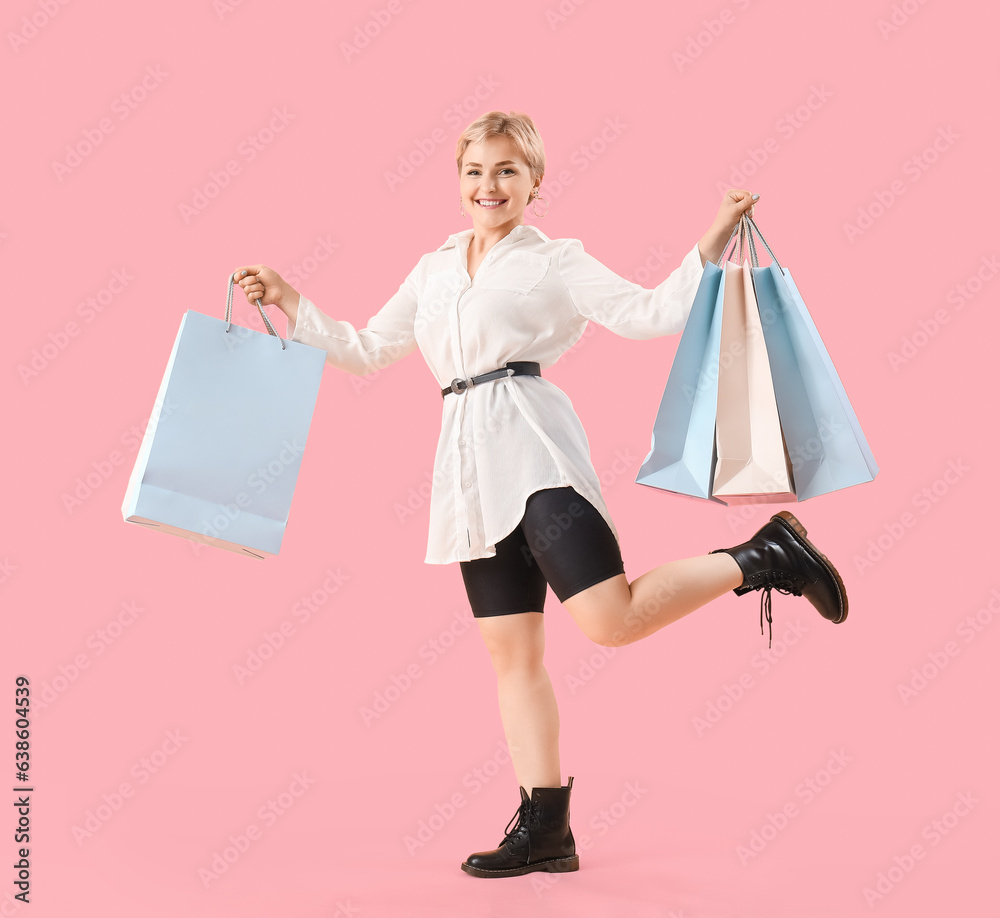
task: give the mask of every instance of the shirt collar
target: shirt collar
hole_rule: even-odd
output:
[[[498,244],[509,241],[513,241],[519,238],[535,235],[541,240],[546,242],[550,240],[543,232],[534,225],[524,224],[519,224],[512,229],[508,235],[499,240]],[[467,245],[474,231],[471,227],[462,231],[450,235],[445,243],[439,247],[438,251],[444,250],[458,246],[461,240],[463,245]]]

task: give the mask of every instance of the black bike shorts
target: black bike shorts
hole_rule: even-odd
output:
[[[459,562],[474,618],[534,611],[543,613],[547,584],[551,585],[560,602],[599,582],[624,573],[623,560],[614,534],[599,511],[571,486],[538,490],[528,497],[522,519],[513,531],[496,544],[496,556]]]

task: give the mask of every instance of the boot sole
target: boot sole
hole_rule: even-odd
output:
[[[574,855],[567,858],[562,858],[543,861],[521,867],[497,870],[490,870],[471,866],[464,861],[461,865],[461,869],[474,877],[493,878],[523,875],[531,872],[542,871],[557,873],[579,871],[579,855]]]
[[[820,561],[837,583],[842,601],[842,615],[832,622],[836,624],[841,623],[846,620],[848,613],[848,599],[845,585],[838,571],[825,555],[820,552],[806,537],[807,531],[798,519],[789,511],[780,511],[771,518],[780,523],[792,532],[793,536],[803,543],[812,556]]]

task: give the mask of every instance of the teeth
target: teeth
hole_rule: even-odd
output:
[[[493,207],[498,206],[505,202],[501,201],[496,201],[478,200],[477,203],[485,207]]]

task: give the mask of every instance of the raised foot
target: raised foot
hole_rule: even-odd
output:
[[[798,519],[789,511],[781,511],[774,516],[782,519],[787,524],[799,535],[804,538],[808,532]]]
[[[846,620],[848,613],[848,601],[846,589],[840,573],[824,554],[817,549],[815,545],[806,538],[807,531],[798,519],[789,511],[781,511],[774,515],[771,519],[785,526],[798,540],[804,544],[814,557],[818,557],[828,572],[835,580],[838,585],[842,601],[842,611],[840,617],[836,619],[830,619],[835,623],[841,623]]]

